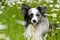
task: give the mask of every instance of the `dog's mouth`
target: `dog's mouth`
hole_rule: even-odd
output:
[[[40,19],[37,23],[30,23],[34,26],[32,27],[37,27],[38,24],[42,22],[41,21]]]
[[[32,23],[33,27],[37,27],[38,24],[36,23]]]

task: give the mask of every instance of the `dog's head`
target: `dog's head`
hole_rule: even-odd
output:
[[[46,7],[43,6],[39,6],[35,8],[32,8],[24,4],[22,6],[22,11],[24,15],[24,20],[28,23],[33,23],[31,24],[36,23],[36,24],[39,23],[39,22],[43,16],[44,17],[46,16],[44,15]]]

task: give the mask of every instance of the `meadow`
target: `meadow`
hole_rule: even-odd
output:
[[[36,0],[34,0],[31,2],[24,0],[19,1],[21,2],[13,2],[9,4],[10,3],[5,3],[5,1],[1,2],[3,1],[0,1],[0,40],[25,40],[27,39],[23,36],[24,30],[24,26],[18,23],[17,24],[17,20],[23,21],[24,19],[24,15],[23,15],[21,7],[22,7],[22,3],[23,3],[32,7],[32,8],[35,7],[39,6],[43,6],[47,7],[46,12],[46,14],[45,14],[47,17],[49,21],[52,25],[52,30],[51,35],[50,37],[50,33],[47,33],[47,40],[60,40],[60,26],[59,28],[60,20],[60,3],[59,3],[55,0],[50,1],[46,2],[47,1],[43,0],[40,2]],[[58,25],[59,26],[56,25],[57,23]],[[22,23],[22,22],[21,21],[21,23]],[[55,25],[55,23],[56,23],[56,24]]]

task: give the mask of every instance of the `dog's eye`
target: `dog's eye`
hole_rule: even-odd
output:
[[[36,16],[40,16],[40,14],[36,14]]]
[[[32,17],[33,15],[31,12],[30,16]]]

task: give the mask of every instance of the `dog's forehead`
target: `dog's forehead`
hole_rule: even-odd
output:
[[[29,11],[29,13],[38,13],[39,12],[37,8],[31,8]]]

